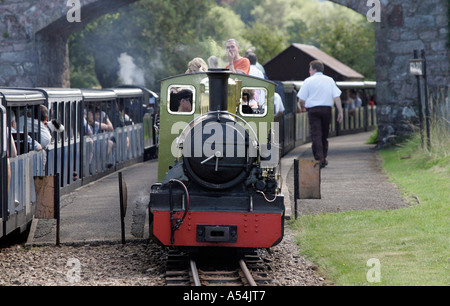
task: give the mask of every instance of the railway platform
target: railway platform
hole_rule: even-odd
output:
[[[321,200],[298,200],[298,215],[323,212],[336,212],[348,210],[375,209],[389,209],[398,208],[406,205],[395,187],[389,183],[380,169],[380,164],[372,145],[364,144],[372,132],[329,138],[329,147],[328,166],[321,170]],[[61,243],[80,243],[100,241],[121,241],[118,176],[116,172],[61,197],[61,210],[60,239]],[[152,160],[142,163],[136,164],[122,170],[127,186],[128,194],[128,207],[125,220],[126,232],[126,239],[135,239],[148,238],[148,224],[147,207],[149,200],[150,187],[157,181],[157,160]],[[283,182],[282,191],[285,196],[287,218],[293,218],[294,195],[293,188],[293,159],[313,159],[309,143],[296,148],[282,158],[282,176]],[[55,244],[55,221],[40,219],[29,240],[29,244]]]

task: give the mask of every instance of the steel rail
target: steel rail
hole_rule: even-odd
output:
[[[246,264],[245,263],[243,259],[240,259],[239,262],[240,267],[249,283],[250,286],[257,286],[257,285],[253,277],[248,269]]]
[[[197,267],[196,262],[194,260],[190,259],[190,268],[192,273],[193,283],[194,281],[194,286],[201,286],[201,284]]]

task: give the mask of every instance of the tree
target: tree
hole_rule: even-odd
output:
[[[255,49],[255,53],[258,58],[258,62],[262,63],[266,62],[278,54],[282,51],[287,47],[287,41],[284,32],[265,24],[259,23],[253,23],[251,28],[246,29],[244,37],[253,44],[252,45]]]
[[[136,65],[145,71],[146,87],[157,91],[159,87],[159,80],[169,76],[185,72],[189,61],[195,57],[201,57],[206,60],[211,54],[219,57],[223,68],[226,60],[224,50],[225,41],[230,38],[238,39],[243,51],[254,46],[259,62],[263,63],[269,60],[286,48],[291,42],[310,44],[314,45],[370,78],[374,78],[374,26],[362,16],[351,10],[327,1],[305,0],[196,0],[189,1],[171,0],[142,0],[121,9],[116,13],[107,15],[90,24],[82,31],[72,36],[69,42],[72,86],[83,87],[101,86],[106,87],[117,86],[121,81],[118,76],[119,66],[117,59],[125,52],[133,58]]]
[[[361,73],[367,78],[375,79],[375,55],[374,32],[373,24],[369,23],[365,21],[356,23],[352,27],[343,20],[336,19],[326,24],[322,23],[318,20],[316,26],[312,28],[310,32],[312,37],[315,37],[315,44],[325,52],[335,57],[347,65]]]
[[[115,86],[119,84],[119,79],[118,72],[120,68],[119,64],[117,60],[121,53],[129,51],[133,41],[130,37],[134,30],[134,23],[129,22],[127,8],[113,14],[108,14],[91,23],[82,31],[71,36],[69,42],[71,69],[72,86],[77,85],[92,85],[94,76],[98,81],[99,86],[105,88]],[[95,75],[86,74],[82,74],[93,68]],[[72,82],[75,76],[75,84]]]
[[[80,32],[75,35],[72,35],[69,40],[70,58],[70,77],[71,87],[78,88],[88,88],[101,87],[94,72],[95,63],[94,58],[92,54],[87,52],[87,47],[85,41],[83,32]]]
[[[252,13],[255,7],[261,4],[264,0],[236,0],[220,1],[221,0],[217,1],[219,5],[226,7],[230,9],[240,16],[240,18],[245,24],[249,26],[256,21],[255,18],[254,14]]]
[[[366,17],[349,9],[339,5],[328,2],[317,4],[311,3],[303,6],[298,16],[305,16],[301,19],[292,19],[287,27],[288,42],[310,44],[315,46],[352,68],[361,73],[368,79],[375,79],[375,31],[373,23],[368,23]]]
[[[147,79],[146,85],[151,88],[158,87],[157,80],[170,75],[182,73],[186,70],[187,62],[194,56],[191,46],[197,46],[205,37],[205,16],[209,11],[212,2],[207,0],[183,1],[171,0],[143,0],[119,10],[116,14],[109,14],[90,24],[86,29],[71,38],[71,50],[85,54],[75,56],[71,62],[71,70],[76,76],[78,71],[83,71],[78,66],[86,66],[87,62],[82,60],[83,57],[87,58],[92,56],[94,60],[95,74],[102,88],[118,85],[119,81],[118,72],[120,68],[117,60],[124,51],[133,57],[137,65],[144,68]],[[75,48],[84,44],[85,49]]]
[[[288,19],[286,18],[288,14],[292,7],[292,0],[262,0],[262,2],[252,10],[252,14],[254,18],[255,22],[267,25],[268,26],[279,31],[283,31],[285,30]]]

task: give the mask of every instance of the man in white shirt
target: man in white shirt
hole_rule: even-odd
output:
[[[330,125],[332,118],[332,107],[335,102],[338,112],[337,122],[342,122],[343,116],[342,105],[340,97],[342,92],[336,85],[335,81],[330,77],[323,75],[324,66],[321,61],[315,60],[310,63],[309,71],[310,77],[305,80],[297,96],[299,104],[300,111],[307,111],[309,120],[313,154],[315,159],[320,161],[320,168],[325,167],[328,163],[326,159],[328,151],[328,139]]]

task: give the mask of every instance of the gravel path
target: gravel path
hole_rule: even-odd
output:
[[[118,244],[88,244],[77,246],[46,246],[27,248],[19,245],[0,250],[0,285],[35,286],[69,286],[73,285],[92,286],[141,286],[165,285],[162,276],[162,260],[163,252],[158,246],[141,241],[124,245]]]
[[[0,249],[0,286],[146,286],[160,286],[165,285],[164,272],[164,264],[167,254],[166,249],[152,242],[143,239],[129,242],[125,245],[114,243],[90,243],[73,245],[26,247],[19,245],[12,246]],[[261,251],[268,270],[273,276],[277,285],[299,285],[308,286],[325,285],[325,280],[316,274],[317,267],[300,256],[291,230],[287,229],[284,240],[269,252]]]

